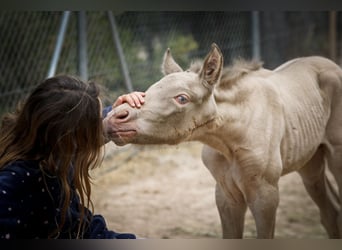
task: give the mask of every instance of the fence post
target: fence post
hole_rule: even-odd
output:
[[[86,15],[85,11],[79,11],[78,14],[78,72],[83,81],[87,81],[88,79],[88,74],[87,67],[88,63],[87,52],[87,32]]]
[[[57,66],[61,51],[65,35],[66,30],[68,23],[70,15],[70,11],[64,11],[62,17],[62,19],[60,27],[57,38],[57,40],[55,48],[47,76],[48,78],[54,76],[56,71]]]
[[[336,62],[337,57],[336,54],[336,36],[337,38],[336,31],[336,19],[337,21],[336,15],[336,11],[330,11],[329,14],[329,37],[330,45],[329,43],[330,51],[330,59],[331,59]]]
[[[117,52],[119,57],[121,69],[124,76],[124,78],[127,90],[132,93],[133,89],[131,81],[129,74],[129,72],[125,58],[122,48],[120,40],[119,35],[116,24],[115,19],[111,10],[107,12],[112,32],[112,34],[115,46]]]
[[[252,11],[252,19],[251,17],[252,23],[252,58],[258,60],[260,60],[260,33],[259,16],[259,12],[257,11]]]

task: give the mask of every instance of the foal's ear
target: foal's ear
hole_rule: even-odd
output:
[[[161,69],[163,74],[166,75],[177,72],[182,72],[183,70],[175,61],[172,56],[171,53],[170,49],[168,48],[165,53],[164,56],[162,65]]]
[[[223,67],[223,56],[218,46],[214,43],[213,43],[211,47],[211,51],[208,54],[205,59],[201,70],[199,74],[201,79],[205,80],[209,85],[213,85],[217,83],[221,76]]]

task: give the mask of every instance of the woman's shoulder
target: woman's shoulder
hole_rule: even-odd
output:
[[[27,161],[20,160],[9,163],[0,170],[0,192],[10,192],[10,190],[20,190],[24,191],[26,187],[28,187],[41,178],[41,172],[39,168],[39,163],[35,161]]]
[[[40,173],[39,163],[38,161],[28,160],[18,160],[9,163],[0,170],[0,179],[2,175],[3,176],[6,176],[14,178],[17,178],[18,176],[22,177],[36,175]]]

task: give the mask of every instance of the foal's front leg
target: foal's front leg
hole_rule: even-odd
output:
[[[246,193],[246,197],[248,205],[250,209],[255,220],[257,232],[257,238],[274,238],[275,225],[276,217],[276,212],[279,202],[279,193],[277,185],[273,185],[262,179],[248,184],[248,190]]]
[[[247,205],[241,192],[231,187],[230,188],[229,192],[221,187],[217,183],[216,188],[216,202],[220,217],[221,223],[222,228],[223,238],[229,239],[233,239],[242,238],[244,230],[245,214],[247,209]]]
[[[244,220],[247,207],[245,199],[242,192],[238,187],[233,179],[231,165],[223,155],[211,147],[204,145],[202,153],[202,160],[217,182],[216,187],[216,193],[215,195],[217,208],[220,216],[223,234],[223,238],[242,238],[244,229]]]

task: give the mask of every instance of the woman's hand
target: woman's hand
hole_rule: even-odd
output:
[[[144,104],[145,100],[144,101],[145,94],[144,92],[140,92],[136,91],[137,92],[133,92],[119,96],[112,106],[113,109],[118,106],[124,103],[128,103],[131,107],[136,108],[134,107],[139,108]],[[110,141],[109,135],[111,130],[110,119],[111,119],[113,110],[107,114],[103,120],[104,134],[105,139],[104,143],[106,143]]]
[[[126,102],[127,103],[132,107],[136,107],[139,108],[144,104],[145,100],[144,101],[145,94],[144,92],[140,92],[137,91],[133,92],[119,96],[112,106],[114,108]]]

